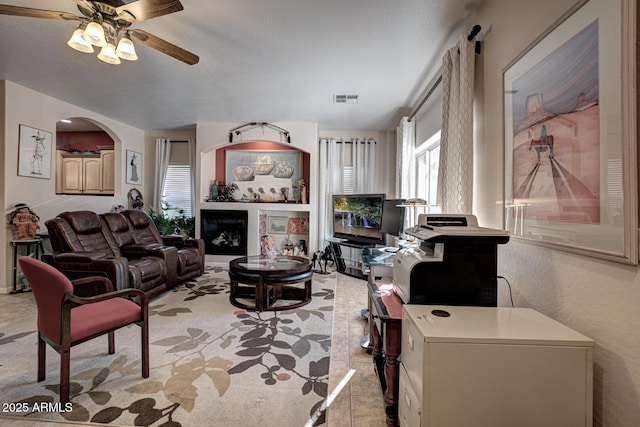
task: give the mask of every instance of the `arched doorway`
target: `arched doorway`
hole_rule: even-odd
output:
[[[114,182],[115,172],[115,155],[116,145],[113,138],[96,122],[84,118],[74,117],[59,121],[56,125],[56,194],[88,195],[97,196],[95,195],[113,196],[115,188]]]

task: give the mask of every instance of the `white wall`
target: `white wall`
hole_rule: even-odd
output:
[[[515,306],[532,307],[594,339],[597,343],[594,355],[594,426],[626,427],[640,425],[640,279],[638,268],[550,249],[513,240],[499,249],[499,274],[504,276],[511,282]],[[475,104],[478,119],[474,209],[482,225],[501,228],[503,219],[501,204],[503,199],[504,169],[496,166],[504,163],[503,109],[502,73],[505,67],[540,34],[574,4],[576,0],[542,0],[536,1],[488,0],[480,10],[476,20],[484,29],[492,28],[482,46],[482,55],[478,56],[476,86],[480,97]],[[507,289],[501,282],[500,293],[500,305],[509,305]]]
[[[396,161],[395,163],[396,149],[396,132],[362,131],[321,130],[320,130],[318,139],[325,138],[330,138],[348,141],[354,139],[366,140],[371,139],[377,141],[376,152],[376,171],[375,192],[385,193],[388,198],[395,198]]]
[[[43,222],[63,211],[87,209],[102,212],[109,211],[114,204],[126,204],[126,195],[131,186],[125,184],[123,150],[130,149],[144,153],[144,132],[140,130],[64,102],[8,81],[4,81],[3,114],[4,123],[0,130],[4,143],[0,150],[1,155],[0,172],[3,184],[1,189],[3,211],[7,210],[17,203],[27,203],[40,218],[41,230],[47,230]],[[21,124],[51,132],[53,136],[52,144],[55,148],[55,137],[56,123],[64,117],[84,117],[100,124],[115,141],[116,154],[115,191],[114,196],[75,196],[55,194],[55,155],[52,156],[52,179],[39,179],[17,175],[19,125]],[[11,231],[7,227],[5,232],[0,234],[0,248],[6,248],[5,256],[0,256],[0,271],[5,273],[0,276],[0,293],[9,292],[11,285],[11,253],[10,249]],[[152,163],[147,155],[144,159],[143,170],[150,170]],[[144,188],[149,181],[145,176],[142,186],[138,187],[144,193]]]

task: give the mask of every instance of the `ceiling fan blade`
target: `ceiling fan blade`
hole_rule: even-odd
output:
[[[153,18],[176,12],[183,10],[183,7],[179,0],[138,0],[116,8],[116,14],[122,17],[120,18],[130,22],[139,22]]]
[[[132,34],[144,44],[163,53],[173,57],[187,64],[192,65],[196,64],[200,61],[198,56],[162,39],[147,32],[139,29],[130,30],[131,35]]]
[[[64,12],[30,8],[16,6],[0,5],[0,14],[7,15],[28,17],[49,19],[72,20],[76,20],[80,19],[78,16]]]

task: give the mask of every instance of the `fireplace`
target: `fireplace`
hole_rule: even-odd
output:
[[[201,226],[201,237],[205,243],[205,253],[211,255],[234,255],[247,256],[247,242],[248,212],[237,210],[200,210]]]

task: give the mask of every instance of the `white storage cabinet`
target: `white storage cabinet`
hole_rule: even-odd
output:
[[[527,427],[554,426],[573,427],[592,426],[592,401],[593,377],[592,364],[593,340],[532,309],[523,308],[468,307],[456,306],[404,305],[403,311],[399,389],[399,422],[401,427],[486,427],[509,426]]]

